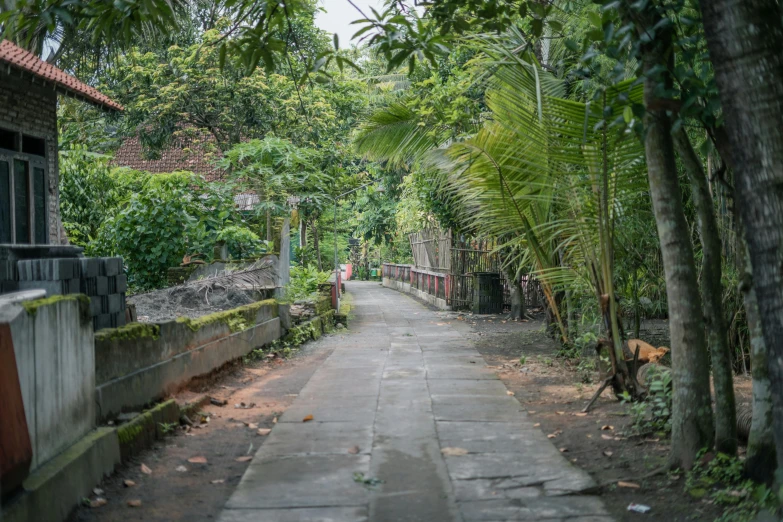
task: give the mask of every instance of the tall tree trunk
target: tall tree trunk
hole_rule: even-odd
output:
[[[651,197],[662,253],[667,293],[673,369],[672,374],[673,392],[671,465],[690,470],[698,450],[713,445],[714,431],[710,395],[707,353],[704,340],[704,325],[695,264],[689,233],[683,210],[673,146],[671,121],[666,111],[658,101],[656,93],[659,89],[659,83],[669,84],[671,80],[668,74],[672,59],[672,29],[664,28],[659,30],[653,40],[643,45],[641,51],[645,76],[644,91],[644,102],[647,109],[644,119],[644,140]],[[654,5],[648,5],[645,11],[633,17],[640,35],[644,35],[661,20]]]
[[[702,264],[701,287],[704,317],[706,324],[711,358],[715,397],[716,450],[734,456],[737,450],[736,404],[733,383],[733,370],[731,366],[731,356],[722,301],[722,267],[721,242],[712,200],[706,176],[700,160],[693,149],[691,142],[684,127],[674,133],[674,143],[691,183],[693,202],[696,208],[702,248]]]
[[[743,295],[751,347],[752,383],[752,420],[745,463],[745,471],[750,478],[758,482],[767,483],[772,481],[776,466],[776,452],[773,428],[773,409],[768,366],[768,353],[760,323],[758,307],[752,281],[752,270],[744,239],[740,243],[740,253],[744,260],[740,285]]]
[[[511,304],[510,314],[509,318],[512,320],[524,319],[525,313],[525,307],[524,296],[516,272],[513,268],[506,267],[506,276],[508,280]]]
[[[783,329],[783,52],[783,28],[781,7],[777,0],[700,0],[707,43],[721,100],[731,159],[735,172],[735,187],[737,206],[745,229],[750,261],[753,268],[753,283],[763,335],[769,352],[767,361],[774,408],[774,431],[777,449],[778,468],[783,468]]]
[[[313,219],[311,225],[313,236],[314,245],[314,249],[316,253],[318,270],[323,271],[322,259],[319,244],[319,237],[318,230],[316,222],[316,219]]]
[[[271,210],[267,209],[266,214],[266,241],[272,241],[272,225]]]

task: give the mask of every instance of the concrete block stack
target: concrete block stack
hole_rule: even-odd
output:
[[[127,278],[123,271],[122,258],[59,258],[29,259],[14,261],[0,261],[0,284],[5,284],[3,277],[8,276],[10,281],[15,282],[16,287],[5,291],[35,289],[45,289],[48,295],[63,295],[81,293],[90,297],[90,308],[94,329],[113,328],[125,325],[125,293],[127,289]],[[11,277],[16,275],[16,281]]]
[[[81,258],[81,292],[91,298],[91,310],[95,330],[107,328],[114,328],[125,325],[125,310],[126,306],[125,295],[127,288],[127,277],[123,272],[121,258]]]

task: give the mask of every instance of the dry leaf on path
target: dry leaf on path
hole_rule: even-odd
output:
[[[93,508],[98,508],[103,506],[107,504],[108,503],[107,499],[100,497],[95,499],[90,502],[90,507]]]
[[[514,393],[514,392],[507,390],[507,395],[512,396],[516,395]]]
[[[176,466],[175,471],[184,473],[185,472],[189,471],[188,470],[185,466],[181,465],[177,467]]]
[[[527,413],[530,414],[535,414],[536,412],[537,411],[530,410],[529,409]]]
[[[138,499],[133,499],[135,500],[131,500],[127,501],[127,505],[130,507],[141,507],[142,503],[142,501]]]
[[[246,462],[252,460],[252,456],[241,456],[243,457],[239,457],[234,461],[241,462]]]
[[[562,447],[564,448],[559,448],[559,451],[562,453],[568,452],[569,451],[568,448]]]
[[[188,462],[196,464],[205,464],[208,462],[207,461],[206,457],[202,456],[196,456],[188,459]]]
[[[613,454],[613,452],[608,450],[604,450],[602,454],[608,457],[611,457]]]
[[[599,429],[604,430],[614,430],[614,426],[608,425],[604,425]]]
[[[536,423],[532,426],[535,427],[540,427],[541,424],[540,423]]]
[[[267,428],[262,428],[257,430],[257,434],[261,436],[265,436],[269,434],[272,430]]]
[[[617,483],[618,488],[619,487],[635,489],[640,489],[641,486],[638,484],[633,482],[619,481]]]
[[[277,416],[276,418],[275,416],[272,420],[273,425],[274,424],[277,424],[278,420]]]
[[[446,447],[441,449],[441,453],[445,456],[463,456],[468,454],[468,450],[463,448],[455,447]]]
[[[578,412],[573,414],[575,415],[573,416],[584,417],[588,415],[588,413],[584,412]]]
[[[556,438],[557,436],[557,434],[555,433],[551,433],[553,434],[549,434],[548,433],[547,438],[552,439]]]
[[[258,429],[258,424],[256,423],[249,423],[248,422],[247,427],[252,430]]]
[[[613,437],[609,435],[603,434],[601,435],[602,439],[607,440],[614,440],[614,437]]]
[[[145,474],[150,475],[152,474],[152,470],[144,464],[142,463],[140,467],[140,471]]]
[[[130,480],[124,480],[123,484],[124,484],[125,487],[133,487],[137,484],[134,481]]]
[[[563,411],[557,411],[556,413],[559,415],[563,415],[566,413]]]
[[[310,414],[303,418],[302,422],[308,422],[314,420],[314,418],[312,414]]]
[[[348,453],[351,454],[358,454],[360,451],[360,449],[358,445],[355,445],[348,449]]]
[[[211,484],[221,484],[225,482],[225,481],[226,480],[222,479],[211,480]]]

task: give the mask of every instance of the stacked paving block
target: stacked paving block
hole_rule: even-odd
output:
[[[125,310],[126,306],[125,295],[127,288],[127,278],[123,271],[122,258],[81,258],[81,292],[91,298],[91,311],[95,330],[119,327],[125,325]]]
[[[3,286],[2,292],[31,289],[45,289],[48,295],[61,295],[81,293],[90,297],[90,308],[94,329],[113,328],[125,325],[125,293],[127,289],[127,278],[123,271],[122,257],[112,258],[64,258],[34,259],[0,262],[0,282]],[[10,282],[15,283],[15,288],[5,290],[5,276]]]

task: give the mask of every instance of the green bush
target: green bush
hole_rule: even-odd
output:
[[[225,241],[230,259],[245,259],[256,256],[267,252],[267,244],[259,238],[259,236],[247,228],[239,226],[227,226],[220,231],[217,236],[217,241]]]
[[[286,288],[285,294],[288,299],[293,300],[303,299],[309,297],[317,291],[318,285],[327,281],[331,274],[328,272],[320,272],[314,267],[305,268],[301,267],[292,267],[290,281]]]
[[[202,258],[209,259],[215,242],[220,231],[241,219],[235,209],[230,188],[219,184],[209,184],[194,174],[185,172],[151,175],[144,177],[130,175],[126,172],[117,176],[118,187],[133,187],[137,191],[99,228],[97,239],[88,245],[87,251],[88,255],[118,255],[123,257],[128,270],[129,282],[136,289],[146,289],[160,287],[165,284],[166,272],[169,267],[179,265],[185,255],[200,254]]]

